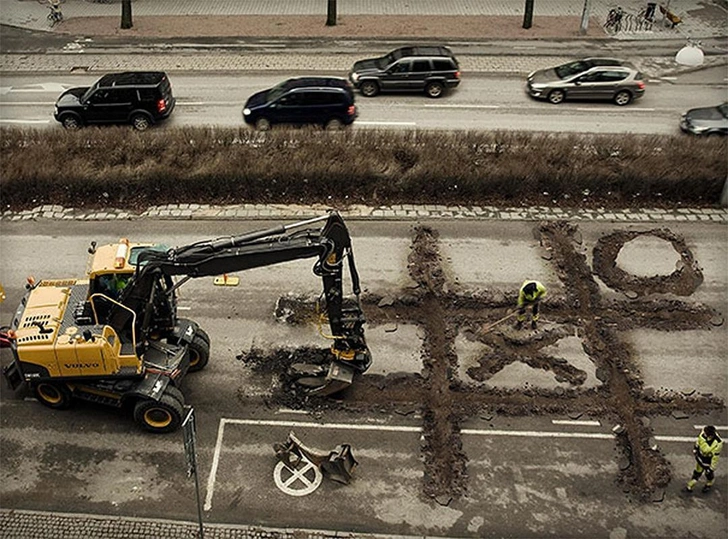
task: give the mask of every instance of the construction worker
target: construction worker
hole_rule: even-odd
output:
[[[696,464],[691,480],[688,481],[686,488],[687,492],[692,492],[694,487],[704,471],[706,476],[706,483],[701,492],[709,492],[714,482],[714,475],[723,443],[714,426],[710,425],[704,427],[698,437],[693,448]]]
[[[518,314],[517,318],[516,329],[521,330],[526,319],[526,310],[530,305],[532,309],[531,324],[531,329],[537,329],[537,323],[539,316],[539,302],[546,294],[546,287],[541,283],[534,280],[525,280],[519,291],[518,300]]]

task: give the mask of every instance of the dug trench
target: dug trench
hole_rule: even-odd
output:
[[[535,232],[547,260],[551,261],[566,291],[563,296],[549,298],[548,323],[535,332],[517,333],[508,329],[482,330],[512,308],[513,299],[500,290],[467,291],[446,279],[439,247],[439,233],[428,226],[415,226],[407,265],[414,284],[394,298],[368,294],[361,299],[369,324],[415,323],[422,329],[421,374],[363,375],[334,400],[303,395],[287,372],[293,362],[327,362],[328,350],[307,348],[246,351],[237,357],[261,375],[273,380],[267,404],[308,410],[343,409],[355,412],[382,411],[404,414],[419,410],[423,424],[423,494],[444,505],[468,492],[468,457],[462,449],[460,426],[467,418],[497,414],[507,416],[561,415],[596,417],[615,425],[614,434],[619,453],[619,476],[614,479],[635,499],[648,500],[658,498],[671,479],[670,467],[653,438],[649,418],[673,413],[700,414],[723,409],[726,404],[716,396],[645,388],[630,348],[619,338],[622,331],[639,328],[673,331],[692,329],[708,330],[724,323],[722,314],[703,304],[672,299],[690,295],[704,280],[701,272],[684,240],[666,229],[637,232],[616,232],[601,238],[594,247],[592,269],[587,262],[577,226],[560,221],[540,223]],[[672,275],[638,278],[619,269],[616,262],[621,246],[642,233],[670,241],[682,260]],[[480,384],[514,361],[551,372],[556,380],[569,386],[547,389],[527,386],[519,389],[488,388]],[[581,388],[588,374],[561,358],[551,356],[543,350],[565,336],[575,334],[581,337],[583,349],[595,366],[599,387]],[[486,344],[487,351],[467,373],[474,383],[458,378],[457,335]],[[285,297],[277,308],[288,323],[306,323],[316,316],[312,299]],[[624,292],[625,300],[603,298],[595,275],[611,288]]]

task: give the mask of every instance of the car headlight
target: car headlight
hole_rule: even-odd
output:
[[[251,110],[248,108],[244,108],[243,111],[243,115],[247,116],[251,114]]]
[[[359,78],[359,74],[357,73],[351,73],[351,77],[352,81],[357,82]]]

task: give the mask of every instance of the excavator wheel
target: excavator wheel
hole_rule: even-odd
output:
[[[46,382],[41,382],[33,385],[33,391],[36,398],[40,403],[50,408],[57,409],[65,409],[71,406],[72,398],[71,390],[65,384]]]
[[[166,391],[162,396],[158,402],[152,399],[144,399],[137,402],[134,411],[134,417],[135,421],[148,431],[155,433],[165,433],[172,432],[179,428],[183,419],[183,407],[182,403]]]
[[[190,361],[189,372],[196,372],[205,368],[209,360],[210,350],[209,338],[203,329],[199,329],[189,346]]]

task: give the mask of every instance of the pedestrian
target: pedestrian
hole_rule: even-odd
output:
[[[714,476],[723,442],[719,436],[714,426],[708,425],[703,428],[696,441],[693,449],[693,453],[696,461],[696,465],[691,478],[688,482],[686,488],[687,492],[692,492],[694,487],[704,472],[706,476],[706,483],[701,492],[708,492],[711,488],[714,482]]]
[[[526,320],[526,309],[530,306],[532,310],[531,321],[531,329],[537,329],[537,323],[539,316],[539,302],[546,294],[546,289],[544,285],[538,281],[532,280],[525,280],[519,291],[517,306],[518,306],[518,314],[516,326],[518,330],[522,329],[523,325]]]

